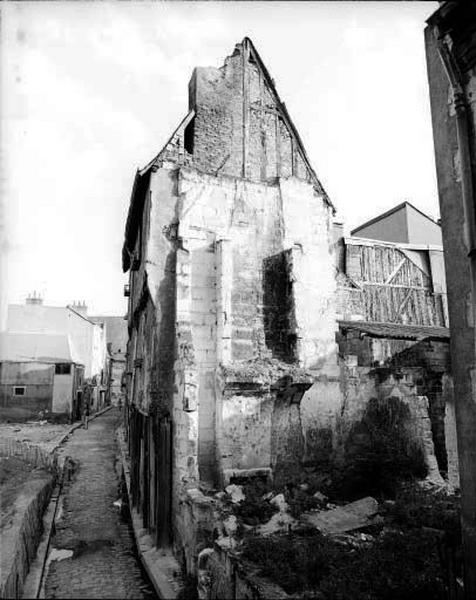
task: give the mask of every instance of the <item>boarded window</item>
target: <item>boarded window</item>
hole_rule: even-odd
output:
[[[26,387],[24,386],[14,386],[13,391],[13,395],[16,396],[24,396],[26,392]]]
[[[55,374],[61,375],[70,374],[71,372],[71,364],[69,363],[56,363],[55,366]]]

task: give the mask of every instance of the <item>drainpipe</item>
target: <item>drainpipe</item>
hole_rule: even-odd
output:
[[[462,499],[462,531],[464,554],[464,595],[468,600],[476,598],[476,517],[475,513],[476,499],[476,456],[475,449],[476,413],[474,393],[476,382],[476,365],[473,364],[467,375],[471,380],[471,392],[468,398],[461,398],[456,402],[458,441],[458,453],[460,464]],[[465,233],[469,250],[468,254],[471,282],[472,325],[474,333],[476,326],[476,227],[471,157],[470,134],[468,120],[470,113],[464,89],[463,78],[452,50],[452,41],[449,35],[443,37],[436,26],[433,31],[437,41],[438,51],[446,72],[453,93],[456,118],[457,139],[460,156],[461,186],[464,209]],[[472,338],[476,357],[476,336]]]

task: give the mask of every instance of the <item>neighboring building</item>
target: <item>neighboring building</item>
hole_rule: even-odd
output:
[[[90,385],[92,409],[96,410],[104,404],[106,392],[107,360],[107,353],[105,333],[104,328],[87,317],[87,306],[79,303],[64,307],[45,306],[41,297],[34,295],[27,298],[25,305],[8,305],[6,329],[10,333],[39,333],[61,335],[67,335],[71,340],[80,362],[84,367],[84,378]]]
[[[428,20],[425,37],[437,175],[448,287],[448,302],[451,331],[451,351],[456,403],[455,403],[462,502],[462,525],[465,568],[465,598],[476,598],[476,404],[475,399],[476,347],[475,338],[476,308],[476,225],[474,188],[476,180],[476,111],[474,102],[476,86],[476,4],[472,2],[452,2],[440,2],[440,7]]]
[[[89,319],[98,324],[102,324],[105,330],[108,357],[107,360],[107,382],[106,403],[116,405],[120,402],[124,402],[124,390],[125,384],[123,383],[125,375],[127,343],[128,337],[126,318],[121,316],[90,316]]]
[[[442,246],[442,238],[440,225],[409,202],[404,202],[390,210],[370,220],[351,231],[351,235],[361,238],[366,238],[400,243],[422,245]]]
[[[65,334],[70,336],[78,354],[85,367],[85,377],[101,379],[101,373],[104,369],[106,358],[106,343],[105,334],[102,326],[90,320],[87,316],[87,307],[83,304],[75,304],[62,307],[44,306],[41,298],[27,298],[25,305],[8,305],[6,329],[12,332],[36,332]]]
[[[448,311],[443,246],[433,244],[441,227],[407,202],[369,222],[379,224],[380,239],[367,239],[366,234],[373,230],[366,224],[353,230],[360,237],[343,237],[341,224],[334,224],[337,265],[336,314],[339,326],[339,353],[354,375],[358,373],[360,386],[372,380],[370,369],[382,380],[373,393],[378,394],[389,387],[384,381],[395,381],[389,370],[393,371],[396,379],[413,383],[419,397],[427,398],[428,416],[431,421],[430,435],[433,439],[435,459],[431,460],[434,472],[440,471],[454,486],[459,484],[455,434],[454,399],[449,346]],[[421,220],[420,243],[395,242],[394,218],[405,224],[399,231],[411,231],[409,215]],[[402,393],[408,396],[411,387]],[[419,401],[415,399],[411,402],[416,405]]]
[[[337,282],[338,287],[336,311],[339,319],[403,324],[436,327],[448,327],[448,313],[443,248],[438,246],[397,243],[353,237],[342,237],[337,244],[338,267]]]
[[[70,338],[66,335],[58,335],[39,333],[1,333],[0,338],[0,420],[21,421],[47,415],[72,419],[78,416],[81,400],[81,391],[83,382],[84,368],[74,351]]]

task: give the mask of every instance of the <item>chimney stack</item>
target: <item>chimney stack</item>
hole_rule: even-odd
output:
[[[82,301],[74,301],[70,308],[72,308],[77,312],[85,316],[87,315],[87,308],[88,308],[84,300]]]
[[[29,294],[27,298],[26,299],[26,305],[42,305],[43,303],[43,299],[39,293],[37,294],[36,290],[34,290],[33,294]]]

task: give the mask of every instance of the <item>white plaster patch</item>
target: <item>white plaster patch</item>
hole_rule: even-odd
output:
[[[298,522],[288,513],[283,512],[279,512],[274,514],[268,522],[261,526],[257,529],[257,533],[264,536],[271,535],[278,532],[283,531],[287,531]]]
[[[270,504],[274,505],[278,508],[280,513],[281,513],[285,512],[288,508],[288,504],[286,503],[285,498],[283,494],[279,494],[270,500]]]
[[[65,559],[70,558],[74,555],[72,550],[62,549],[57,549],[53,548],[48,558],[49,558],[50,562],[55,560],[60,561]]]
[[[242,486],[233,484],[231,484],[224,489],[231,498],[232,503],[238,503],[244,500],[245,499],[245,495],[243,492]]]

